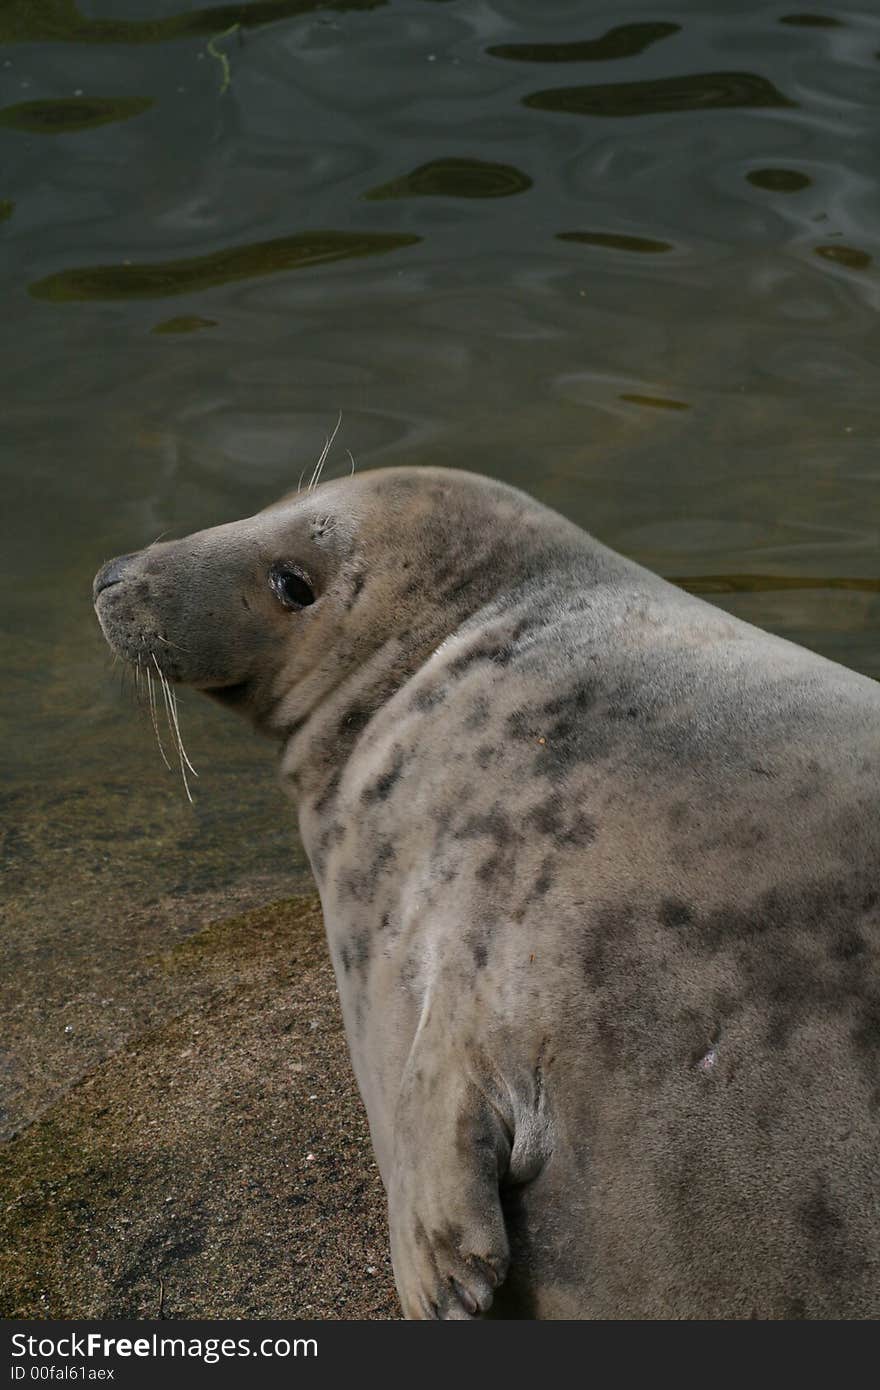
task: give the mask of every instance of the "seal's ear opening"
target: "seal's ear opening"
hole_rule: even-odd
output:
[[[299,611],[315,602],[316,594],[310,581],[299,567],[289,562],[280,562],[273,565],[269,572],[269,583],[276,597],[283,607],[291,611]]]

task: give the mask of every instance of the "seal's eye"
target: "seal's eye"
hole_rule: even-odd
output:
[[[315,594],[310,584],[300,570],[288,563],[278,563],[271,568],[269,575],[269,583],[280,603],[286,608],[292,610],[299,610],[315,602]]]

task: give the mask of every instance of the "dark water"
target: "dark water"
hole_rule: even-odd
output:
[[[170,0],[7,0],[0,7],[0,271],[3,281],[3,584],[7,924],[3,933],[10,1116],[29,1113],[138,1023],[132,983],[150,953],[183,929],[185,903],[275,891],[300,863],[268,747],[193,696],[183,702],[184,731],[200,777],[193,809],[159,759],[147,720],[121,692],[89,606],[90,576],[106,556],[254,511],[294,484],[343,410],[330,471],[402,462],[478,468],[524,486],[629,555],[712,596],[738,614],[880,677],[878,541],[880,12],[865,4],[799,12],[782,4],[691,0],[673,5],[511,0],[266,0],[208,7]]]

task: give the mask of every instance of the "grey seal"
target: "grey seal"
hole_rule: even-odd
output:
[[[880,687],[868,678],[737,620],[628,561],[523,493],[469,472],[400,467],[321,484],[247,518],[109,562],[95,578],[96,613],[113,649],[244,714],[280,744],[282,773],[321,895],[349,1045],[388,1199],[395,1281],[407,1317],[686,1318],[878,1317],[880,1306]]]

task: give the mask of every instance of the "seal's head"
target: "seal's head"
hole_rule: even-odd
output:
[[[284,739],[357,672],[361,702],[375,707],[475,611],[513,587],[540,580],[564,556],[581,555],[583,534],[517,491],[477,475],[448,470],[400,468],[365,473],[286,498],[254,516],[114,559],[103,566],[94,580],[95,607],[104,633],[115,652],[144,670],[157,669],[170,682],[194,686],[248,715],[261,730]]]

